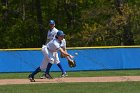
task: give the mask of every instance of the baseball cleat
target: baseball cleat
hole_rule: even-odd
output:
[[[29,74],[28,78],[30,81],[31,82],[35,82],[34,78],[30,75]]]
[[[66,72],[64,73],[62,73],[61,77],[67,77],[68,76]]]
[[[49,79],[53,79],[53,77],[49,74],[45,74],[45,77]]]
[[[44,73],[40,78],[41,79],[46,79],[47,78]]]

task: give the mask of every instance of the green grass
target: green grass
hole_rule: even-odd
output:
[[[140,89],[140,82],[117,82],[99,83],[88,83],[84,82],[86,83],[57,83],[51,84],[53,83],[39,84],[33,84],[9,85],[0,85],[0,93],[139,93]],[[71,77],[89,77],[106,76],[139,76],[140,74],[140,70],[112,70],[110,71],[82,71],[72,72],[68,72],[70,78]],[[30,74],[28,73],[0,73],[0,79],[11,78],[28,78],[26,77]],[[59,77],[61,73],[62,72],[52,72],[50,73],[54,76],[52,77]],[[39,78],[40,75],[42,75],[42,73],[40,73],[35,77],[38,78]]]
[[[0,86],[0,93],[139,93],[140,89],[140,82],[125,82],[117,83],[113,82],[115,83],[65,83],[49,84],[32,84],[28,85],[30,84],[24,85],[8,85]]]
[[[139,76],[140,74],[140,70],[110,70],[106,71],[81,71],[71,72],[67,72],[69,77],[90,77],[105,76]],[[31,73],[0,73],[0,79],[6,79],[15,78],[13,79],[18,78],[27,78],[27,76]],[[62,72],[50,72],[53,77],[60,77],[61,73]],[[36,76],[36,78],[39,78],[43,73],[42,71],[40,74],[39,72]]]

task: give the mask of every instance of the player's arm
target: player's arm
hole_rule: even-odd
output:
[[[60,51],[64,56],[72,58],[74,57],[68,53],[67,53],[66,49],[64,50],[63,48],[59,48]]]
[[[66,57],[69,61],[71,57],[70,56],[66,56]],[[62,47],[62,49],[66,52],[67,52],[66,48]],[[61,54],[62,54],[62,53],[61,52]]]

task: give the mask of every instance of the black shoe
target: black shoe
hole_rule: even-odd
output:
[[[47,78],[45,74],[44,74],[39,78],[42,79],[46,79]]]
[[[53,77],[49,74],[45,74],[45,77],[49,79],[53,79]]]
[[[28,77],[28,78],[30,81],[31,82],[35,82],[34,77],[31,76],[31,73]]]

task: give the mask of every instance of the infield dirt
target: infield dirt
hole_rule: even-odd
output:
[[[47,79],[35,79],[36,82],[31,82],[27,79],[0,79],[0,85],[4,85],[15,84],[29,84],[44,83],[63,83],[78,82],[121,82],[136,81],[140,81],[140,76],[112,76],[114,77],[110,76],[106,76],[108,77],[69,77],[61,78]]]

